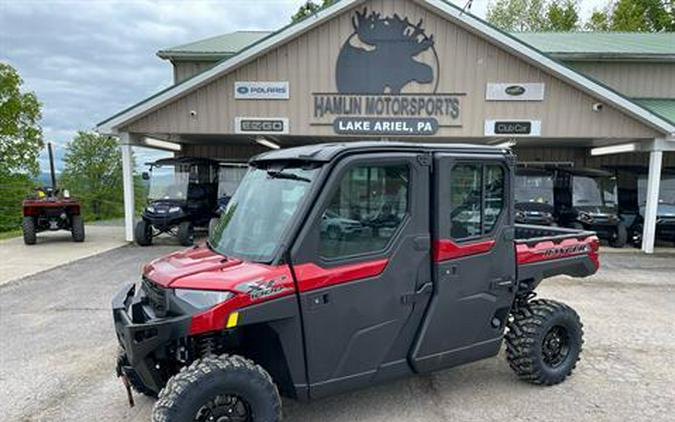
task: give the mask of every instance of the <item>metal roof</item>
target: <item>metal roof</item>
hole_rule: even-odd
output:
[[[572,59],[595,58],[610,58],[675,59],[675,32],[665,33],[592,32],[516,32],[512,35],[541,51],[562,58]],[[271,34],[271,31],[237,31],[162,50],[157,53],[161,58],[204,58],[221,59],[234,54],[249,45]]]
[[[653,98],[634,98],[633,101],[654,113],[669,121],[675,125],[675,98],[671,99]]]
[[[650,33],[620,32],[520,32],[513,35],[541,51],[560,58],[569,59],[581,59],[586,58],[603,59],[624,59],[628,58],[641,59],[675,59],[675,32]]]
[[[160,58],[167,59],[195,59],[199,58],[204,59],[220,60],[232,56],[246,47],[271,34],[269,31],[238,31],[230,33],[224,34],[161,50],[157,54]]]
[[[356,152],[442,152],[484,154],[511,155],[510,149],[500,147],[474,144],[448,143],[421,143],[382,141],[357,141],[354,142],[314,144],[282,149],[266,152],[252,158],[250,162],[261,162],[295,160],[304,161],[327,162],[340,155]]]

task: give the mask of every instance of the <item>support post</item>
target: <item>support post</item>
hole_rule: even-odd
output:
[[[126,241],[133,242],[134,238],[134,216],[135,212],[134,193],[133,167],[132,152],[132,145],[129,133],[120,133],[119,138],[120,145],[122,156],[123,186],[124,196],[125,237]]]
[[[663,151],[659,150],[651,150],[650,155],[649,168],[647,190],[646,207],[644,218],[644,222],[642,244],[642,251],[651,255],[654,251],[654,247],[656,232],[656,228],[657,212],[659,201],[660,183],[662,167],[662,161]]]

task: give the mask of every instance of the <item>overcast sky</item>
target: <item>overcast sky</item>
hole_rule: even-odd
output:
[[[274,30],[288,23],[291,16],[305,0],[4,0],[0,0],[0,61],[12,64],[24,79],[26,89],[34,91],[43,105],[43,126],[45,139],[56,142],[58,156],[62,155],[64,145],[77,130],[91,129],[100,121],[169,85],[172,80],[171,65],[154,55],[158,50],[203,38],[243,29]],[[480,16],[485,16],[488,0],[474,0],[472,12]],[[587,15],[594,6],[605,4],[605,0],[582,0],[582,15]],[[465,6],[466,0],[455,0],[458,5]],[[138,161],[143,162],[147,157],[139,157]]]

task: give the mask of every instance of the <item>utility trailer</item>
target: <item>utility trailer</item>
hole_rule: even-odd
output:
[[[536,287],[544,278],[560,275],[584,277],[597,272],[599,240],[592,231],[515,224],[514,194],[515,156],[507,149],[470,145],[432,145],[386,142],[359,142],[305,146],[266,153],[250,160],[250,168],[206,243],[147,263],[140,281],[127,286],[113,299],[113,315],[120,351],[116,370],[127,386],[147,395],[160,395],[153,410],[152,421],[278,421],[281,417],[281,395],[300,400],[310,400],[403,377],[453,367],[496,355],[505,340],[508,362],[519,378],[538,385],[554,385],[569,377],[577,362],[583,344],[581,319],[570,306],[552,300],[534,299]],[[332,236],[325,228],[326,216],[352,221],[360,225],[347,236]]]

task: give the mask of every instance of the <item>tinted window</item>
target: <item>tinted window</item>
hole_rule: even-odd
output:
[[[451,174],[451,238],[459,240],[484,235],[494,230],[504,210],[505,198],[505,173],[503,167],[496,165],[470,164],[461,164],[454,167]]]
[[[409,171],[407,165],[388,165],[384,166],[359,166],[348,171],[341,181],[338,189],[323,213],[320,225],[320,255],[327,258],[334,258],[373,252],[384,249],[401,224],[408,208]]]
[[[474,164],[457,165],[453,168],[451,176],[451,236],[455,239],[460,239],[480,235],[481,233],[481,210],[482,198],[481,194],[482,186],[482,169],[480,165]]]

